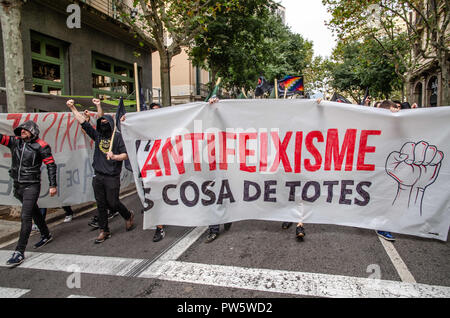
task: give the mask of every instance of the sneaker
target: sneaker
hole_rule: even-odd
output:
[[[41,240],[37,243],[34,245],[35,250],[36,249],[40,248],[44,246],[53,240],[53,238],[51,234],[50,234],[46,237],[41,237]]]
[[[382,231],[377,231],[375,232],[379,235],[378,236],[383,238],[388,241],[395,241],[395,239],[391,233],[390,232]]]
[[[211,231],[208,235],[206,240],[205,243],[209,243],[215,240],[219,235],[218,233],[211,233]]]
[[[24,254],[18,251],[15,251],[10,259],[6,262],[6,266],[11,267],[15,267],[19,265],[24,262],[25,256],[24,258]]]
[[[63,222],[66,223],[71,222],[73,218],[73,216],[71,215],[67,216],[66,216]]]
[[[288,229],[292,224],[292,222],[284,222],[282,225],[282,229]]]
[[[165,232],[163,228],[161,228],[157,227],[153,238],[153,242],[158,242],[162,240],[165,236]]]
[[[225,231],[227,231],[231,228],[232,224],[231,222],[229,223],[225,223],[224,226]]]
[[[94,243],[97,244],[103,243],[105,240],[110,238],[111,237],[111,233],[110,232],[106,232],[102,230],[101,230],[99,235],[96,239]]]
[[[99,228],[98,220],[97,216],[94,216],[90,222],[89,221],[88,225],[96,229]]]
[[[130,216],[129,220],[126,220],[126,231],[130,231],[131,230],[135,227],[134,220],[134,212],[132,211],[130,211],[131,216]]]
[[[296,238],[299,239],[303,239],[305,235],[305,231],[303,227],[301,226],[297,226],[296,229]]]
[[[39,229],[36,224],[33,224],[32,227],[32,231],[38,231],[39,233]]]
[[[118,215],[119,215],[119,212],[118,211],[114,212],[111,212],[109,209],[108,211],[108,219],[111,219]]]

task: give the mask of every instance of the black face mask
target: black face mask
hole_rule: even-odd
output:
[[[110,123],[102,123],[99,128],[99,131],[102,136],[106,137],[110,137],[111,135],[111,128],[109,124]]]

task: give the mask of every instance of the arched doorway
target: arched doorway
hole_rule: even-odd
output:
[[[414,92],[414,102],[417,103],[418,107],[423,107],[422,102],[423,96],[422,91],[423,93],[423,86],[421,82],[418,82],[415,87]]]
[[[428,83],[428,87],[427,87],[429,99],[428,100],[429,106],[434,107],[438,106],[437,105],[438,99],[438,79],[436,76],[432,76],[429,81]]]

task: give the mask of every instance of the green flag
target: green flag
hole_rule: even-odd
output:
[[[210,94],[208,96],[205,101],[206,102],[208,102],[210,98],[216,97],[217,95],[218,89],[219,91],[219,87],[221,80],[221,78],[219,77],[214,88]]]

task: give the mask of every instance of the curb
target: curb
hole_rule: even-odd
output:
[[[73,208],[74,215],[81,216],[89,212],[91,212],[92,208],[96,207],[96,202],[94,201],[81,206],[77,208]],[[52,213],[46,220],[46,222],[49,227],[53,225],[59,221],[65,219],[65,213],[61,208],[61,212]],[[20,233],[20,229],[17,231],[13,232],[6,235],[0,236],[0,245],[18,238]],[[136,193],[136,188],[134,187],[130,189],[126,189],[120,194],[120,198],[122,198],[130,195]],[[32,231],[30,236],[34,235]],[[16,221],[19,223],[21,221]]]

